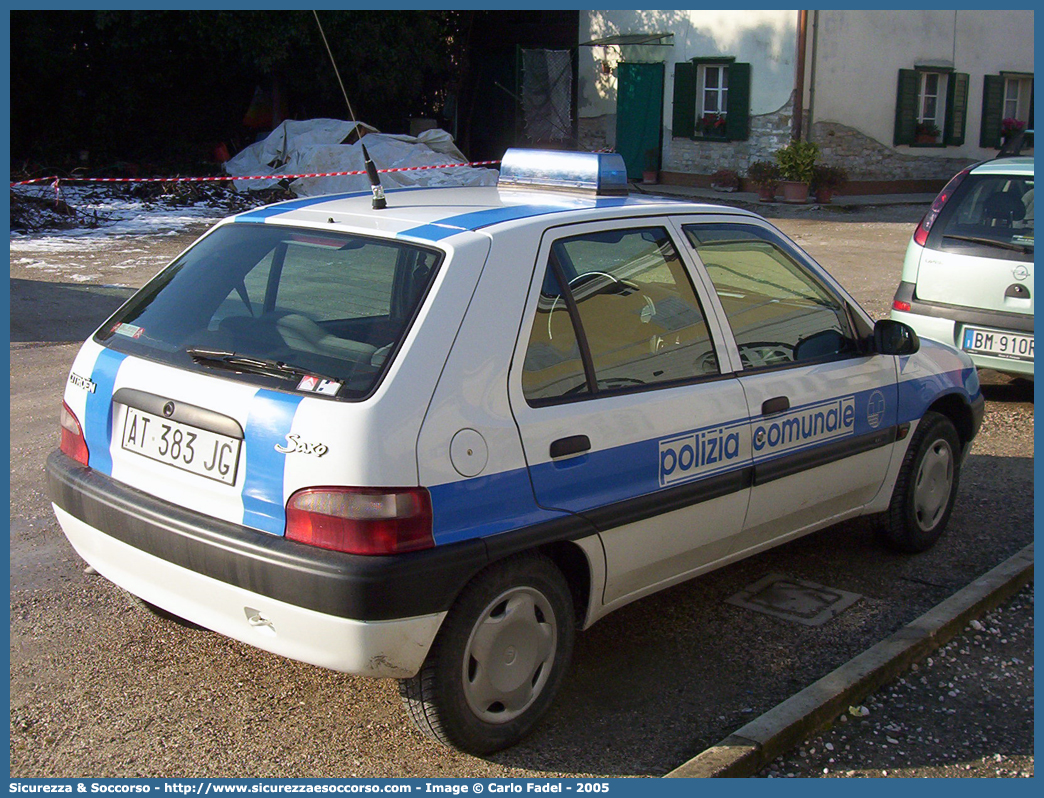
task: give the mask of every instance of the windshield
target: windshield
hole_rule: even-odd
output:
[[[342,398],[361,398],[373,390],[398,347],[432,281],[441,256],[438,252],[389,240],[256,224],[230,224],[215,230],[159,274],[103,327],[95,339],[112,348],[189,368],[240,372],[244,378],[292,390],[299,388]]]
[[[937,224],[933,226],[928,244],[930,248],[962,254],[1005,260],[1032,261],[1034,248],[1034,181],[1032,176],[994,175],[970,175],[961,185],[955,195],[944,207]]]

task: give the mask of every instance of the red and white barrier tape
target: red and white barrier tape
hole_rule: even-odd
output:
[[[366,175],[366,170],[302,174],[275,174],[252,176],[184,177],[168,178],[130,178],[46,177],[14,182],[10,184],[10,188],[48,182],[52,182],[52,187],[57,193],[61,182],[134,183],[216,182],[240,180],[276,180],[341,176]],[[487,166],[501,163],[497,160],[450,164],[379,169],[378,173],[403,172],[471,166]]]

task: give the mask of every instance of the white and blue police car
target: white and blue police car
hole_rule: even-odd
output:
[[[136,294],[83,345],[71,368],[61,413],[61,447],[48,458],[49,490],[58,519],[76,551],[101,574],[153,606],[264,650],[340,671],[399,680],[407,712],[423,732],[463,750],[484,754],[512,744],[530,731],[548,707],[567,669],[576,631],[638,598],[844,519],[872,514],[888,544],[916,552],[934,544],[952,513],[962,463],[981,422],[984,406],[975,369],[965,353],[925,340],[894,319],[874,322],[830,275],[765,220],[742,210],[628,194],[622,159],[614,154],[508,151],[497,187],[389,191],[384,209],[367,195],[317,196],[248,211],[219,223]]]

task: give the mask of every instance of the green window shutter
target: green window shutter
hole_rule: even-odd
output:
[[[727,140],[742,141],[749,139],[750,113],[750,93],[751,65],[747,63],[732,63],[729,67],[728,81],[727,108],[725,132]]]
[[[965,137],[969,84],[969,74],[955,73],[949,76],[947,91],[946,119],[944,135],[944,144],[949,145],[962,145],[965,141]]]
[[[1001,146],[1001,124],[1003,112],[1004,86],[1004,77],[999,75],[984,75],[982,111],[982,117],[979,146],[986,148],[997,148]]]
[[[917,107],[920,88],[920,77],[917,70],[899,69],[893,145],[914,144],[916,134],[917,116]]]
[[[675,63],[674,88],[672,116],[672,137],[685,137],[692,138],[695,132],[696,102],[696,65],[690,61]]]

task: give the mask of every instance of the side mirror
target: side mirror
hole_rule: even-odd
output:
[[[883,319],[877,321],[874,327],[873,338],[873,348],[876,353],[895,356],[905,356],[914,354],[919,350],[920,342],[916,332],[907,324],[889,319]]]

